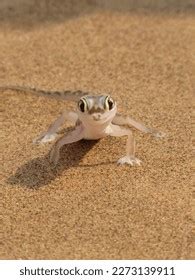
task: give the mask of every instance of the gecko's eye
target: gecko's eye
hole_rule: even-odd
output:
[[[114,104],[115,104],[113,99],[109,96],[108,95],[105,99],[105,101],[104,105],[105,109],[110,110],[112,110],[114,106]]]
[[[87,103],[85,99],[80,99],[78,103],[79,110],[82,112],[88,111],[87,110]]]

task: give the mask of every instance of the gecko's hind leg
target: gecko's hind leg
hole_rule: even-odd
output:
[[[47,131],[43,132],[35,139],[34,139],[33,143],[37,144],[42,143],[50,142],[54,140],[56,140],[55,139],[57,135],[56,131],[57,132],[60,126],[62,126],[65,120],[72,121],[70,122],[76,123],[78,116],[75,112],[71,112],[63,111],[63,112],[49,127]]]

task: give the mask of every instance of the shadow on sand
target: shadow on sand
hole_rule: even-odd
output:
[[[81,141],[67,145],[66,145],[61,148],[59,164],[55,167],[49,161],[49,154],[43,157],[39,157],[31,160],[26,163],[18,168],[15,174],[9,177],[7,182],[12,185],[18,185],[26,187],[32,189],[36,189],[47,185],[53,181],[57,176],[69,169],[76,166],[80,168],[93,166],[100,165],[107,165],[111,162],[104,162],[99,164],[85,165],[79,165],[79,163],[83,157],[87,154],[87,152],[95,146],[98,141],[94,140],[89,141],[85,140],[81,140]]]

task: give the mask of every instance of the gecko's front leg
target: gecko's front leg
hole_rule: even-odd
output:
[[[148,127],[143,124],[143,123],[135,121],[135,120],[129,117],[126,117],[119,114],[117,114],[114,118],[112,122],[114,124],[119,125],[123,125],[132,126],[136,128],[138,130],[144,133],[147,133],[152,135],[157,138],[161,138],[165,136],[165,133],[164,133],[153,128]]]
[[[64,145],[76,142],[82,139],[83,139],[83,127],[84,126],[80,125],[76,127],[75,130],[74,130],[66,135],[63,136],[59,139],[57,141],[54,145],[54,146],[51,151],[50,156],[50,162],[53,162],[55,166],[56,165],[59,159],[60,148]]]
[[[130,129],[128,129],[121,127],[117,125],[111,125],[111,133],[108,135],[118,137],[124,136],[128,136],[128,137],[126,145],[126,155],[119,159],[118,162],[120,164],[125,164],[133,165],[135,164],[140,165],[141,161],[137,158],[135,156],[135,141],[132,133]]]
[[[50,125],[47,131],[43,132],[35,139],[34,139],[33,143],[37,144],[42,143],[50,142],[54,140],[55,140],[56,136],[57,136],[56,132],[57,132],[60,126],[62,126],[65,120],[71,121],[72,123],[76,123],[77,119],[78,119],[78,115],[74,112],[69,112],[64,110],[62,114]]]

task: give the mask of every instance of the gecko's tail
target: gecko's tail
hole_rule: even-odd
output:
[[[36,95],[41,96],[52,98],[59,100],[66,100],[73,101],[77,101],[82,97],[85,95],[89,94],[88,93],[80,90],[74,91],[69,90],[61,91],[54,91],[38,89],[33,87],[14,86],[10,85],[11,86],[0,86],[0,91],[12,90],[14,91],[25,92],[29,92]]]

